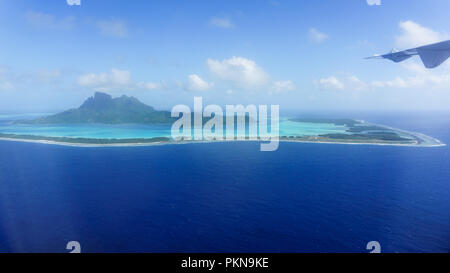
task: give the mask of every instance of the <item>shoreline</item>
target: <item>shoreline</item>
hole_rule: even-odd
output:
[[[65,146],[94,148],[97,147],[131,147],[154,146],[180,144],[213,143],[240,142],[249,142],[268,143],[268,140],[254,139],[231,139],[209,140],[184,140],[176,141],[167,136],[163,136],[150,138],[127,138],[123,139],[107,138],[60,137],[46,136],[11,134],[4,134],[0,132],[0,140],[9,141],[23,142]],[[447,145],[439,140],[430,136],[420,133],[408,131],[368,122],[355,120],[349,121],[362,123],[369,130],[386,130],[394,133],[399,136],[398,140],[370,138],[359,138],[360,127],[353,125],[344,125],[348,127],[347,132],[351,129],[356,138],[351,138],[336,136],[323,135],[311,136],[293,136],[283,135],[278,137],[278,142],[302,143],[323,144],[350,145],[367,145],[390,146],[417,147],[442,147]],[[372,129],[375,125],[376,129]]]
[[[269,141],[257,140],[219,140],[209,141],[205,140],[197,141],[164,141],[144,143],[120,143],[100,144],[78,143],[63,142],[48,140],[40,140],[28,139],[14,138],[0,137],[0,141],[6,141],[21,142],[63,146],[76,147],[89,148],[112,147],[137,147],[156,146],[182,144],[198,144],[217,143],[240,142],[261,142],[266,143]],[[294,143],[317,144],[353,145],[365,145],[388,146],[413,147],[431,148],[436,147],[443,147],[448,146],[438,140],[433,138],[438,144],[424,144],[380,143],[360,142],[318,141],[297,140],[287,139],[279,139],[279,143],[285,142]]]

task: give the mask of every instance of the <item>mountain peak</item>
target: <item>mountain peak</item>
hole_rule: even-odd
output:
[[[36,120],[34,121],[37,123],[66,123],[105,123],[109,124],[132,123],[143,123],[147,124],[156,123],[168,123],[173,122],[169,112],[165,111],[156,111],[154,108],[143,103],[136,98],[131,96],[124,96],[113,98],[108,94],[100,92],[96,92],[93,96],[89,97],[79,108],[70,110],[54,115]]]
[[[112,104],[112,96],[108,94],[100,92],[95,92],[94,96],[90,97],[81,105],[79,109],[102,109],[110,107]]]
[[[96,92],[94,95],[94,99],[107,99],[111,100],[112,98],[112,96],[106,93],[100,92]]]

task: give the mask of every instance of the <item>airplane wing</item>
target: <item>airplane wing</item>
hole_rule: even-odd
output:
[[[426,68],[433,68],[437,67],[446,61],[450,56],[450,40],[442,42],[433,44],[420,47],[397,52],[392,52],[387,54],[381,55],[375,55],[366,59],[388,59],[393,61],[397,63],[408,59],[415,55],[419,55],[422,61]]]
[[[446,61],[450,56],[450,40],[430,45],[417,48],[418,54],[421,57],[422,61],[427,68],[433,68],[437,67]]]

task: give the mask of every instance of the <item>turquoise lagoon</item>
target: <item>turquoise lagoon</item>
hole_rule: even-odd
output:
[[[118,125],[96,124],[54,125],[40,125],[12,124],[5,120],[1,121],[2,117],[0,115],[0,133],[8,134],[41,136],[52,137],[91,138],[102,139],[119,139],[142,138],[167,137],[171,137],[171,125],[146,125],[130,124]],[[280,136],[314,136],[323,134],[340,133],[346,133],[346,127],[337,125],[330,123],[317,123],[295,122],[291,121],[287,118],[280,119]],[[20,115],[22,118],[24,115]]]

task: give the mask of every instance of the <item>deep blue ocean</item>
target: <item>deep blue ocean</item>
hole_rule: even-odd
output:
[[[0,252],[68,252],[65,245],[70,241],[79,241],[83,252],[368,252],[365,245],[370,241],[379,241],[382,252],[450,252],[450,150],[449,146],[433,148],[285,143],[281,143],[278,152],[259,152],[259,143],[227,143],[172,145],[147,147],[85,148],[15,142],[0,141]],[[450,113],[361,115],[357,118],[431,135],[445,143],[450,144]]]

